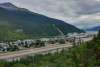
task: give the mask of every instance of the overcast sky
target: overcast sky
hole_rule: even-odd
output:
[[[67,22],[77,26],[77,27],[84,28],[95,26],[100,25],[100,0],[0,0],[0,3],[6,2],[10,2],[16,5],[17,6],[24,8],[26,8],[34,12],[49,16],[50,17],[51,17],[63,20]]]

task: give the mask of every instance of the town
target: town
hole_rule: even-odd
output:
[[[65,36],[66,35],[51,37],[53,38],[46,38],[32,39],[28,39],[22,40],[12,41],[0,42],[0,50],[1,54],[3,52],[10,52],[15,51],[24,50],[28,48],[38,48],[47,46],[52,45],[57,45],[66,44],[67,46],[67,43],[71,43],[72,44],[74,42],[78,44],[78,43],[82,43],[93,39],[93,37],[98,33],[69,33],[69,34]]]

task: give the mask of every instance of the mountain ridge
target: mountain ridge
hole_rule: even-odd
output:
[[[29,35],[30,33],[31,35],[31,36],[35,37],[36,36],[55,36],[60,35],[59,31],[52,25],[54,25],[61,30],[62,30],[62,32],[66,35],[68,33],[76,32],[81,33],[79,32],[84,32],[84,31],[79,29],[74,26],[67,23],[61,20],[56,19],[52,18],[50,18],[46,16],[36,13],[30,11],[26,9],[17,7],[17,11],[16,9],[14,10],[8,8],[4,8],[0,7],[0,23],[5,22],[5,24],[7,23],[11,26],[13,26],[15,30],[21,29],[24,31],[22,32]]]
[[[88,29],[85,30],[90,31],[99,31],[100,30],[100,26],[96,26]]]

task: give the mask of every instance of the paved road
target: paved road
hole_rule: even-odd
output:
[[[48,52],[52,50],[55,50],[60,48],[64,48],[71,47],[71,45],[56,45],[54,46],[49,46],[38,48],[32,48],[24,50],[17,51],[13,52],[3,53],[0,54],[0,60],[6,60],[10,58],[14,58],[28,55],[33,54],[39,53]]]

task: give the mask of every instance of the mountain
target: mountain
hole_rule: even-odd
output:
[[[88,31],[99,31],[100,30],[100,26],[96,26],[88,29],[85,30]]]
[[[59,30],[57,29],[63,30],[61,31],[65,34],[75,32],[80,32],[78,33],[83,32],[85,31],[79,29],[74,26],[64,22],[65,21],[63,21],[56,19],[50,18],[46,16],[36,13],[30,11],[26,9],[17,7],[14,5],[10,3],[2,3],[4,4],[0,4],[0,28],[3,27],[1,28],[5,30],[2,31],[7,31],[9,30],[11,32],[13,31],[15,35],[16,31],[18,35],[18,33],[24,34],[28,36],[32,35],[30,36],[32,37],[47,36],[55,36],[60,35]],[[5,29],[6,26],[6,30]]]
[[[18,9],[19,8],[14,5],[8,2],[7,2],[5,3],[0,4],[0,7],[7,9],[12,10]]]

